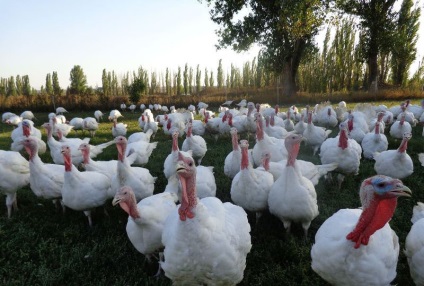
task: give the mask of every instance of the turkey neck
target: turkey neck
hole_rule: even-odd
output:
[[[270,167],[270,157],[268,157],[270,156],[266,157],[263,159],[263,163],[262,163],[263,165],[263,169],[264,167],[265,171],[269,171]]]
[[[22,125],[23,134],[25,137],[29,137],[30,135],[30,130],[29,126],[25,125]]]
[[[300,143],[296,143],[290,146],[286,146],[288,153],[287,166],[292,166],[293,168],[295,163],[299,152],[300,147]]]
[[[374,196],[373,200],[369,204],[362,212],[357,224],[352,232],[349,233],[345,238],[354,242],[355,242],[354,248],[359,248],[362,244],[367,245],[369,241],[370,236],[374,234],[378,230],[382,228],[392,217],[396,208],[397,202],[397,198],[393,198],[381,200]]]
[[[340,132],[339,138],[339,142],[338,147],[342,148],[343,150],[347,148],[348,146],[348,138],[346,132],[346,130],[342,129]]]
[[[187,132],[186,137],[191,137],[192,135],[192,126],[191,124],[188,128]]]
[[[125,158],[126,146],[127,148],[126,144],[119,144],[117,145],[118,153],[118,160],[122,162],[124,162]]]
[[[239,149],[238,138],[237,133],[233,133],[232,136],[232,143],[233,151],[238,151]]]
[[[270,120],[267,116],[266,121],[266,127],[268,128],[270,124]]]
[[[271,115],[270,121],[270,125],[273,126],[275,125],[275,120],[274,115]]]
[[[380,124],[376,124],[375,127],[375,134],[378,135],[380,134],[380,129],[379,131],[380,127]]]
[[[86,149],[82,151],[83,157],[83,163],[85,164],[89,164],[90,155],[89,154],[89,150],[86,150]]]
[[[65,168],[65,172],[71,172],[72,168],[72,166],[71,157],[69,153],[68,153],[64,155],[64,162]]]
[[[242,157],[241,162],[241,167],[240,165],[241,170],[247,169],[249,166],[248,149],[248,147],[241,147],[241,153]]]
[[[260,141],[264,139],[264,132],[262,128],[262,122],[260,118],[258,121],[257,119],[257,128],[256,132],[257,140]]]
[[[197,203],[196,178],[196,174],[188,177],[184,177],[180,175],[179,176],[182,189],[182,198],[180,207],[178,211],[180,218],[180,220],[184,221],[188,218],[193,218],[195,214],[191,211],[196,207]]]
[[[26,151],[29,155],[29,161],[35,162],[34,161],[35,155],[38,154],[38,153],[37,149],[36,151],[34,147],[30,147],[24,146],[24,147]]]
[[[351,131],[352,131],[353,127],[353,118],[350,118],[348,121],[348,125],[347,123],[348,127],[348,130]]]
[[[173,133],[172,149],[172,151],[179,151],[178,142],[178,135],[174,134]]]
[[[130,216],[134,219],[140,218],[140,214],[138,210],[136,200],[134,195],[133,193],[130,199],[125,201],[121,201],[119,204],[122,209],[127,212],[129,216]]]
[[[406,152],[407,149],[408,139],[403,139],[400,146],[399,145],[398,152],[402,153]]]
[[[312,113],[308,113],[308,124],[312,124]]]

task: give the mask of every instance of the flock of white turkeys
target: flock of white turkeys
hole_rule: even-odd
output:
[[[357,209],[341,209],[325,221],[318,230],[311,251],[311,265],[313,270],[329,283],[336,285],[388,285],[395,278],[399,251],[398,238],[388,223],[395,210],[398,196],[411,196],[411,190],[400,181],[414,172],[413,162],[407,151],[412,129],[424,121],[424,100],[420,107],[407,101],[388,109],[385,105],[357,104],[354,109],[348,110],[344,101],[335,106],[327,102],[300,109],[293,105],[282,113],[279,106],[242,101],[232,106],[231,100],[222,105],[217,113],[207,109],[208,105],[201,102],[182,110],[158,105],[140,106],[142,114],[138,121],[141,131],[127,137],[127,124],[117,122],[122,115],[119,110],[112,110],[107,118],[113,122],[112,133],[114,140],[98,145],[90,145],[90,138],[66,138],[71,130],[87,130],[94,137],[104,114],[96,110],[94,117],[74,118],[68,122],[63,114],[68,111],[59,107],[42,126],[47,131],[46,143],[33,122],[34,114],[27,110],[19,116],[8,111],[2,115],[2,122],[14,126],[10,151],[0,150],[0,191],[6,194],[6,204],[9,218],[17,204],[17,191],[28,185],[37,197],[53,200],[58,206],[84,212],[92,226],[91,209],[104,205],[109,199],[128,213],[127,234],[134,247],[149,259],[159,259],[160,270],[177,285],[234,285],[242,280],[248,254],[252,245],[246,211],[256,213],[256,224],[264,211],[268,211],[280,219],[289,234],[292,224],[301,224],[306,238],[311,223],[319,213],[315,188],[321,177],[332,178],[335,174],[340,189],[345,176],[358,174],[362,157],[375,161],[376,175],[364,180],[359,191],[362,207]],[[412,278],[417,285],[424,285],[424,203],[414,206],[413,225],[406,240],[405,249]],[[163,171],[168,182],[164,192],[154,193],[156,179],[144,166],[157,146],[157,142],[150,142],[159,131],[172,137],[172,149],[164,162]],[[233,147],[221,166],[201,166],[202,160],[207,153],[206,135],[231,141]],[[223,168],[225,175],[232,179],[230,193],[232,202],[224,203],[216,197],[216,186],[213,168]],[[296,159],[302,142],[312,153],[320,158],[322,165]],[[118,152],[118,160],[96,161],[95,157],[110,145],[115,145]],[[399,149],[389,150],[386,134],[399,140]],[[53,164],[43,163],[38,154],[49,150]],[[239,140],[240,134],[255,138],[253,146],[249,146],[249,140]],[[178,138],[186,135],[180,151],[178,144]],[[328,136],[338,126],[338,136]],[[419,160],[424,165],[424,154],[419,154]],[[132,104],[129,108],[134,113],[137,106]],[[28,161],[21,155],[25,151],[29,157]]]

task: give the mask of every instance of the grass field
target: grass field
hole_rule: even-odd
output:
[[[93,227],[89,228],[86,218],[82,212],[76,212],[69,209],[65,214],[56,210],[52,202],[37,198],[28,187],[18,191],[18,201],[19,211],[13,214],[11,220],[7,219],[4,197],[0,204],[0,285],[170,285],[171,281],[164,276],[157,278],[153,277],[157,269],[157,264],[149,264],[141,254],[136,251],[127,238],[125,230],[127,214],[118,207],[113,207],[109,201],[106,206],[109,216],[105,215],[101,208],[93,212]],[[241,285],[328,285],[311,268],[310,250],[317,230],[324,221],[340,208],[355,208],[360,206],[358,192],[360,183],[365,179],[375,174],[373,161],[362,159],[359,175],[346,177],[340,192],[335,185],[322,179],[316,187],[320,214],[311,224],[308,241],[303,240],[303,231],[300,226],[294,225],[292,234],[287,237],[280,221],[268,213],[263,216],[257,225],[254,224],[255,216],[252,212],[248,214],[252,227],[251,233],[253,246],[247,258],[247,265]],[[402,251],[404,247],[405,238],[411,226],[412,207],[419,201],[424,201],[424,183],[423,168],[419,163],[417,154],[424,151],[421,125],[413,128],[413,136],[408,145],[408,151],[414,162],[415,173],[402,181],[413,191],[413,198],[399,198],[397,210],[390,224],[399,237]],[[212,138],[205,137],[209,149],[201,164],[207,166],[213,166],[217,185],[217,196],[223,201],[230,201],[230,192],[231,180],[223,174],[224,157],[232,150],[230,138],[220,138],[216,144]],[[163,162],[171,150],[171,138],[159,131],[156,137],[150,141],[159,142],[146,166],[154,176],[158,177],[155,186],[155,193],[163,191],[167,183],[163,173]],[[401,250],[399,257],[397,277],[393,283],[399,285],[413,285],[406,259]],[[103,122],[91,143],[97,144],[112,140],[111,123]],[[132,114],[128,112],[118,121],[128,123],[128,135],[140,131],[136,120],[141,113]],[[11,141],[10,137],[11,127],[0,123],[0,149],[9,150]],[[318,156],[312,157],[312,150],[302,145],[298,158],[320,163]],[[117,152],[115,146],[110,146],[96,159],[100,160],[117,159]],[[93,116],[92,113],[67,113],[66,118]],[[38,128],[47,118],[47,113],[36,114]],[[389,149],[396,149],[400,142],[389,137]],[[41,158],[45,162],[51,162],[50,153],[46,152]],[[330,137],[335,137],[338,131],[334,129]],[[46,131],[42,130],[44,140]],[[394,103],[386,103],[389,107]],[[251,138],[251,148],[254,143]]]

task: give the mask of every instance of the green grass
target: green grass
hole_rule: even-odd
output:
[[[94,227],[90,228],[83,213],[70,210],[63,214],[49,201],[37,198],[28,187],[18,191],[18,199],[19,211],[14,213],[11,219],[7,219],[4,201],[0,205],[0,284],[5,285],[171,285],[170,280],[163,276],[157,279],[152,277],[157,269],[157,264],[146,262],[143,255],[137,252],[128,240],[125,230],[127,214],[118,207],[113,207],[109,201],[106,206],[109,217],[100,208],[93,212]],[[362,159],[359,176],[346,177],[340,192],[334,184],[322,179],[316,187],[320,214],[312,223],[309,232],[309,241],[303,240],[303,232],[300,226],[294,225],[292,235],[286,236],[282,223],[267,212],[255,226],[255,214],[248,213],[252,228],[251,234],[253,247],[247,258],[247,265],[241,285],[328,285],[311,268],[310,250],[317,230],[324,221],[340,208],[354,208],[360,206],[358,191],[360,183],[366,178],[375,174],[373,161]],[[394,216],[390,223],[399,237],[400,245],[403,250],[406,236],[411,226],[412,209],[417,201],[424,201],[424,194],[422,190],[424,183],[423,168],[418,161],[417,153],[422,152],[424,140],[421,135],[422,127],[415,127],[407,150],[414,162],[415,172],[410,176],[402,181],[414,191],[413,198],[401,198]],[[221,137],[216,144],[212,138],[206,137],[208,151],[201,164],[207,166],[213,166],[217,185],[217,197],[224,201],[230,201],[230,191],[231,181],[223,174],[223,165],[226,154],[231,151],[231,139]],[[171,139],[160,131],[152,141],[159,142],[146,166],[154,176],[158,177],[155,186],[155,192],[163,192],[167,182],[162,172],[164,160],[171,150]],[[393,282],[398,285],[413,285],[406,259],[401,250],[399,257],[397,278]],[[98,144],[111,140],[111,123],[103,122],[91,143]],[[10,134],[12,128],[0,123],[0,149],[9,150],[11,141]],[[118,121],[128,123],[128,134],[140,131],[136,120],[140,114],[125,113],[123,118]],[[319,156],[312,157],[312,150],[302,145],[299,158],[319,164]],[[117,152],[115,146],[110,146],[96,159],[100,160],[117,159]],[[92,113],[68,113],[66,118],[92,116]],[[397,149],[400,141],[389,138],[389,149]],[[35,125],[40,126],[47,118],[47,113],[35,114],[40,120]],[[45,162],[52,162],[48,152],[40,157]],[[333,137],[337,135],[336,130],[329,136]],[[253,146],[253,137],[249,143]]]

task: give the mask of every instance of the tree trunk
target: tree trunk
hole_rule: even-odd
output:
[[[368,85],[369,91],[373,92],[377,92],[378,80],[378,69],[377,54],[374,54],[374,53],[370,55],[368,60],[369,70]]]
[[[290,97],[296,95],[296,91],[295,74],[293,74],[293,70],[290,61],[289,61],[284,64],[284,65],[282,73],[282,90],[283,96]]]

